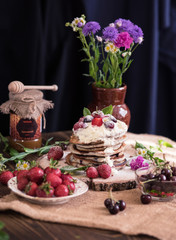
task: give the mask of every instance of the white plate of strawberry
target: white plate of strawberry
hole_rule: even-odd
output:
[[[52,205],[57,204],[63,204],[71,199],[81,195],[87,192],[88,188],[87,184],[76,178],[74,178],[69,174],[62,174],[59,168],[52,168],[48,167],[43,170],[42,168],[38,167],[34,167],[29,170],[21,170],[18,172],[16,177],[11,178],[8,182],[8,186],[12,191],[12,192],[21,197],[33,203],[40,204],[48,204]]]

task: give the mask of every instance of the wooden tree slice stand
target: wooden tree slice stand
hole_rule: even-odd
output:
[[[135,172],[128,167],[127,166],[122,169],[117,171],[117,174],[106,179],[98,178],[94,179],[90,179],[86,177],[86,175],[80,172],[79,174],[79,171],[75,177],[76,177],[88,184],[89,188],[90,189],[96,191],[109,191],[110,187],[113,191],[119,191],[131,189],[135,188],[137,185],[136,181]],[[128,139],[126,142],[126,146],[124,151],[125,155],[127,158],[135,156],[136,152],[134,148],[135,142],[137,141],[143,144],[147,147],[154,145],[158,142],[159,139],[162,139],[170,143],[175,147],[173,148],[165,148],[164,147],[163,152],[157,154],[158,157],[162,158],[163,153],[165,154],[166,160],[171,162],[171,163],[176,165],[176,143],[167,138],[161,136],[157,136],[144,134],[139,135],[130,133],[127,134]],[[46,154],[44,156],[38,159],[40,165],[43,169],[49,165],[49,162]],[[62,159],[60,162],[60,167],[67,165],[64,160],[65,156],[70,152],[68,151],[64,153],[63,161]]]

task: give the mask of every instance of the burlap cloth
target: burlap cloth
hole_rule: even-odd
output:
[[[4,211],[10,209],[21,213],[34,219],[76,225],[110,230],[119,231],[125,234],[145,234],[165,240],[176,240],[175,231],[176,209],[176,201],[175,199],[169,202],[156,202],[154,201],[148,205],[141,204],[140,199],[141,194],[139,189],[114,192],[113,193],[114,198],[118,200],[122,199],[127,203],[127,207],[124,211],[119,213],[116,215],[111,215],[104,206],[104,201],[108,196],[108,192],[101,192],[89,191],[83,195],[73,199],[63,205],[47,206],[33,204],[28,202],[21,198],[19,198],[12,193],[0,199],[0,210]],[[151,138],[151,142],[156,142],[157,139],[162,139],[159,137],[148,135],[139,135],[129,134],[129,141],[134,141],[139,139],[142,143],[149,141]],[[173,144],[175,149],[176,145],[175,142],[169,141]],[[169,149],[168,151],[176,152],[174,149]]]

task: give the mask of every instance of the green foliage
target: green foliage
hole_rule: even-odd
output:
[[[0,221],[0,240],[9,240],[9,235],[3,231],[4,225],[4,223]]]
[[[7,147],[5,152],[9,154],[12,157],[6,158],[2,156],[4,155],[0,154],[0,169],[1,171],[3,167],[4,169],[4,164],[10,161],[13,161],[22,160],[26,157],[31,154],[37,153],[39,156],[46,153],[50,150],[51,147],[59,145],[62,143],[67,144],[70,142],[68,141],[57,141],[54,143],[50,145],[49,146],[49,142],[54,138],[49,138],[51,139],[48,139],[43,147],[35,149],[26,148],[19,144],[21,146],[22,146],[24,151],[23,152],[19,152],[15,149],[11,148],[8,142],[6,142]],[[1,139],[5,139],[4,138],[1,133],[0,135]]]
[[[108,106],[102,109],[102,112],[105,114],[111,114],[112,115],[113,110],[113,106],[111,105]]]
[[[83,112],[83,116],[91,115],[91,113],[89,109],[84,107]]]
[[[89,63],[89,73],[83,75],[92,78],[94,82],[96,87],[107,88],[118,88],[122,86],[122,78],[123,74],[127,71],[131,64],[133,60],[130,60],[131,55],[139,44],[132,43],[130,48],[125,50],[124,48],[119,48],[115,47],[114,43],[109,41],[102,40],[97,40],[95,35],[93,33],[85,37],[82,31],[82,27],[79,27],[76,25],[73,26],[72,23],[66,23],[66,26],[72,27],[74,32],[77,32],[78,38],[82,44],[82,50],[85,54],[85,58],[81,60],[81,62],[86,61]],[[108,44],[113,44],[113,51],[112,49],[107,52],[105,49]],[[85,19],[86,17],[82,14],[81,18]]]
[[[170,147],[168,148],[173,148],[173,145],[172,145],[166,141],[162,140],[158,140],[158,144],[161,146]]]

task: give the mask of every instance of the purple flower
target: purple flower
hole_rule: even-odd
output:
[[[141,28],[136,25],[135,25],[130,29],[129,28],[128,32],[132,38],[133,38],[135,43],[142,43],[140,41],[141,37],[143,40],[143,32]]]
[[[115,22],[114,23],[117,28],[119,32],[129,32],[129,30],[133,28],[134,24],[129,20],[118,18],[120,19],[115,20]]]
[[[125,50],[130,48],[131,43],[133,42],[133,38],[131,38],[128,32],[122,32],[119,34],[118,35],[115,41],[114,40],[114,45],[119,48],[121,47],[125,47]]]
[[[104,27],[103,34],[103,38],[107,41],[113,41],[117,38],[118,32],[118,30],[116,28],[109,26],[105,28]]]
[[[101,28],[98,22],[92,21],[91,22],[87,22],[84,26],[82,31],[85,36],[87,36],[93,33],[94,35],[98,30],[102,29]]]
[[[148,163],[144,163],[144,158],[142,156],[138,156],[136,159],[132,159],[130,163],[130,166],[132,170],[137,170],[139,168],[143,167],[147,167],[150,165]]]

